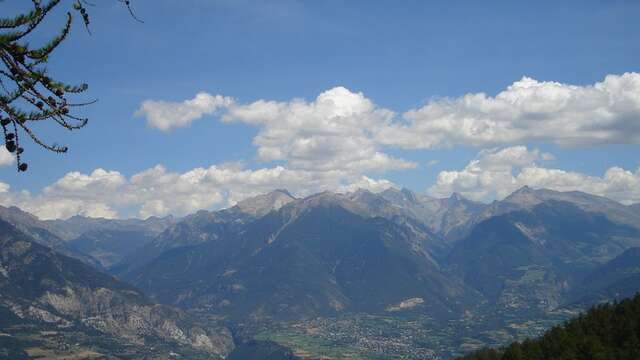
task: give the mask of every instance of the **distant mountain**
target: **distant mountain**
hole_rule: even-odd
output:
[[[100,333],[112,338],[122,347],[133,347],[137,344],[151,343],[182,354],[207,354],[211,356],[225,356],[234,345],[227,329],[194,317],[180,310],[153,303],[135,289],[76,260],[57,253],[51,249],[41,245],[9,223],[0,220],[0,332],[17,340],[31,331],[34,338],[40,338],[42,329],[53,330],[53,334],[74,332],[94,339],[95,344],[100,343]],[[155,353],[151,347],[147,355]]]
[[[295,199],[287,190],[276,190],[269,193],[246,199],[227,209],[216,211],[209,211],[201,210],[184,218],[180,221],[170,226],[151,241],[122,258],[112,268],[110,272],[118,276],[125,276],[130,272],[146,264],[164,252],[174,248],[195,245],[234,235],[245,225],[263,216],[271,211],[276,210]]]
[[[640,213],[633,208],[607,198],[577,191],[562,192],[545,189],[533,189],[527,186],[524,186],[501,201],[496,201],[486,208],[477,218],[475,223],[491,217],[513,211],[520,210],[530,209],[543,202],[552,200],[571,203],[585,211],[603,214],[613,222],[624,224],[640,228]]]
[[[152,241],[155,237],[153,234],[146,231],[136,230],[126,230],[126,226],[124,230],[108,229],[94,230],[90,230],[82,234],[68,243],[69,247],[81,253],[89,255],[98,261],[103,268],[108,269],[127,258]]]
[[[33,215],[23,211],[16,207],[6,207],[0,206],[0,220],[4,220],[32,238],[35,241],[40,244],[53,249],[62,254],[78,259],[85,263],[98,268],[103,268],[99,261],[87,254],[79,251],[70,246],[65,241],[55,234],[55,229],[46,222],[43,222]]]
[[[285,190],[276,190],[269,193],[246,199],[237,203],[236,208],[241,212],[252,216],[256,218],[262,217],[271,211],[280,209],[283,206],[297,199]]]
[[[417,309],[439,316],[447,316],[473,303],[473,293],[453,277],[445,276],[424,250],[420,240],[413,237],[410,231],[384,218],[366,218],[360,215],[362,207],[344,196],[330,193],[322,193],[286,205],[248,224],[239,231],[195,246],[176,248],[164,253],[146,266],[124,278],[161,301],[186,307],[205,308],[212,312],[228,314],[237,319],[292,319],[354,311],[382,312],[407,299],[428,299],[424,302],[416,302]]]
[[[406,215],[421,222],[425,225],[433,232],[449,240],[454,241],[458,239],[466,233],[467,229],[467,224],[487,206],[484,204],[472,201],[457,193],[452,194],[449,198],[438,199],[423,195],[416,194],[407,189],[398,190],[393,188],[389,188],[378,195],[387,200]]]
[[[484,209],[486,205],[469,200],[456,193],[447,198],[437,199],[424,195],[417,194],[407,189],[398,190],[394,188],[390,188],[376,195],[368,190],[360,190],[344,195],[350,200],[356,203],[360,208],[359,214],[369,217],[379,216],[410,227],[415,231],[417,236],[423,237],[426,248],[436,257],[444,257],[451,249],[452,244],[457,240],[467,234],[472,219]]]
[[[575,290],[570,303],[592,304],[613,299],[620,299],[632,296],[640,291],[640,247],[635,247],[627,250],[610,261],[599,267],[587,276],[581,283],[579,288]]]
[[[74,216],[65,220],[58,219],[44,221],[49,230],[61,238],[67,241],[75,239],[85,233],[93,231],[112,231],[110,230],[143,233],[149,236],[155,236],[177,222],[177,219],[172,216],[167,216],[162,218],[156,217],[150,217],[146,219],[114,219],[92,218],[81,216]]]
[[[438,221],[435,225],[435,229],[440,232],[443,236],[451,241],[457,241],[466,234],[470,228],[471,220],[485,209],[487,205],[470,200],[457,193],[453,193],[449,198],[435,200],[439,206],[434,218]]]
[[[552,309],[563,303],[566,294],[588,274],[602,264],[612,259],[631,247],[640,246],[640,229],[612,222],[605,214],[586,211],[573,203],[546,199],[526,210],[514,211],[491,217],[475,226],[468,237],[458,242],[450,254],[448,261],[452,269],[463,276],[466,283],[474,287],[501,307],[513,310]]]
[[[177,221],[172,215],[164,218],[151,217],[145,220],[135,219],[120,220],[116,219],[100,219],[77,216],[64,220],[49,220],[43,221],[34,216],[15,207],[8,208],[0,206],[0,218],[10,223],[42,245],[49,247],[65,255],[76,258],[99,269],[105,269],[120,261],[134,251],[143,246],[165,229]]]
[[[422,237],[425,248],[431,256],[442,257],[449,251],[451,246],[444,237],[457,238],[466,230],[465,225],[468,220],[483,209],[485,205],[467,200],[456,194],[446,199],[434,199],[427,196],[415,194],[406,189],[400,190],[390,189],[377,195],[366,190],[360,190],[346,194],[323,193],[333,197],[350,211],[364,217],[382,217],[411,228],[416,237]],[[230,208],[217,211],[199,211],[170,226],[152,241],[130,255],[123,258],[113,266],[112,273],[122,276],[148,262],[168,250],[175,248],[194,245],[230,236],[242,230],[244,226],[288,204],[300,201],[285,190],[276,190],[270,193],[247,199]]]

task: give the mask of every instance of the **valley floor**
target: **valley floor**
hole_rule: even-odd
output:
[[[362,314],[333,318],[319,318],[298,322],[284,323],[264,329],[256,334],[254,340],[275,342],[292,350],[297,357],[313,359],[451,359],[485,347],[499,347],[514,341],[537,337],[553,326],[565,321],[579,313],[579,309],[566,309],[547,313],[538,317],[509,314],[498,314],[505,320],[500,320],[493,316],[469,316],[443,324],[423,315],[409,316],[394,316]]]

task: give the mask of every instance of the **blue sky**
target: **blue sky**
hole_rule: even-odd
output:
[[[0,203],[24,206],[44,217],[62,217],[77,213],[99,216],[140,216],[190,212],[198,207],[215,208],[276,185],[271,182],[210,185],[185,196],[187,204],[159,197],[110,202],[107,195],[113,191],[151,191],[160,185],[131,187],[131,177],[160,164],[167,173],[178,176],[199,168],[224,165],[239,171],[277,168],[310,172],[311,178],[323,177],[314,187],[349,187],[362,178],[387,182],[370,185],[373,190],[390,183],[441,197],[452,190],[485,201],[504,196],[503,191],[531,181],[532,185],[589,191],[629,203],[640,201],[635,181],[640,167],[637,124],[639,109],[627,99],[613,126],[629,136],[613,135],[604,140],[586,130],[579,141],[568,141],[569,134],[537,135],[524,134],[501,140],[468,141],[449,131],[433,144],[415,144],[429,135],[407,125],[406,112],[448,99],[459,100],[466,94],[485,93],[490,99],[525,76],[539,82],[558,82],[562,91],[578,87],[576,98],[582,98],[581,89],[603,81],[607,75],[618,75],[627,88],[640,82],[635,75],[640,71],[640,26],[638,1],[491,1],[367,1],[133,0],[133,5],[143,24],[133,21],[118,2],[102,1],[90,10],[92,16],[91,37],[76,22],[76,29],[52,59],[48,69],[60,79],[89,82],[88,97],[100,100],[83,111],[92,119],[85,129],[71,133],[47,126],[38,129],[43,138],[69,145],[70,153],[61,156],[39,150],[32,143],[24,147],[30,171],[19,175],[12,166],[0,166],[0,181],[7,189]],[[406,125],[404,129],[384,129],[362,139],[378,154],[388,156],[383,165],[367,165],[334,178],[325,178],[335,163],[347,164],[337,154],[332,161],[293,151],[292,142],[306,135],[311,141],[321,135],[297,131],[277,140],[277,149],[289,149],[278,156],[260,156],[255,138],[270,129],[279,130],[294,117],[306,114],[297,112],[266,122],[235,113],[260,100],[289,104],[295,98],[311,104],[321,93],[343,86],[348,92],[327,95],[348,97],[359,93],[378,110],[393,111],[390,127]],[[164,131],[154,128],[147,111],[134,115],[146,100],[163,107],[163,118],[170,122],[177,106],[201,92],[226,97],[235,103],[190,120],[188,125]],[[566,171],[565,176],[547,171],[548,179],[518,177],[523,167]],[[32,41],[41,41],[59,26],[62,12],[52,17]],[[96,168],[116,177],[114,186],[94,181],[91,175]],[[608,181],[603,174],[612,167],[626,170],[623,180]],[[0,4],[4,14],[15,12],[25,1],[7,0]],[[301,194],[314,191],[308,181],[285,183]],[[508,186],[488,182],[490,177],[502,177],[505,171],[513,177]],[[472,177],[464,181],[438,180],[441,171],[455,172],[458,179]],[[334,139],[314,149],[322,153],[340,146]],[[582,105],[575,104],[557,119],[571,119]],[[455,110],[454,123],[470,115],[474,109]],[[80,173],[60,185],[55,183],[73,171]],[[102,203],[107,208],[89,210],[87,202]],[[210,193],[210,199],[201,203],[192,199]],[[426,115],[415,121],[440,121]],[[511,158],[496,166],[496,156]],[[483,169],[467,167],[474,159]],[[362,117],[378,116],[366,110]],[[101,198],[81,191],[102,193]],[[585,112],[576,121],[591,117]],[[348,130],[343,139],[354,139]],[[397,165],[400,159],[411,166]]]

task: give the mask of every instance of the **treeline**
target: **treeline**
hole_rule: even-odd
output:
[[[502,349],[484,349],[458,359],[465,360],[579,360],[585,359],[594,360],[614,359],[619,360],[640,360],[640,292],[633,298],[610,304],[604,304],[593,307],[588,312],[551,329],[538,339],[514,343]]]

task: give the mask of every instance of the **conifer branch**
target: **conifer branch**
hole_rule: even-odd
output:
[[[65,23],[61,27],[60,32],[41,47],[31,47],[27,40],[49,14],[63,4],[63,0],[49,0],[43,6],[41,0],[31,0],[32,8],[28,11],[11,18],[0,18],[0,126],[3,132],[5,148],[16,157],[18,172],[26,171],[28,167],[21,157],[24,150],[21,146],[20,133],[25,133],[37,144],[47,150],[59,153],[67,153],[68,147],[44,142],[31,128],[31,122],[52,121],[64,129],[71,130],[80,129],[88,123],[88,119],[71,113],[72,109],[89,105],[98,101],[70,101],[73,96],[86,92],[88,88],[87,84],[73,85],[54,79],[44,66],[57,48],[68,38],[73,22],[73,11],[79,13],[86,29],[89,33],[90,17],[86,6],[95,6],[86,0],[71,0],[72,4],[66,15]],[[137,21],[142,22],[133,11],[129,0],[118,0],[124,5],[131,16]]]

